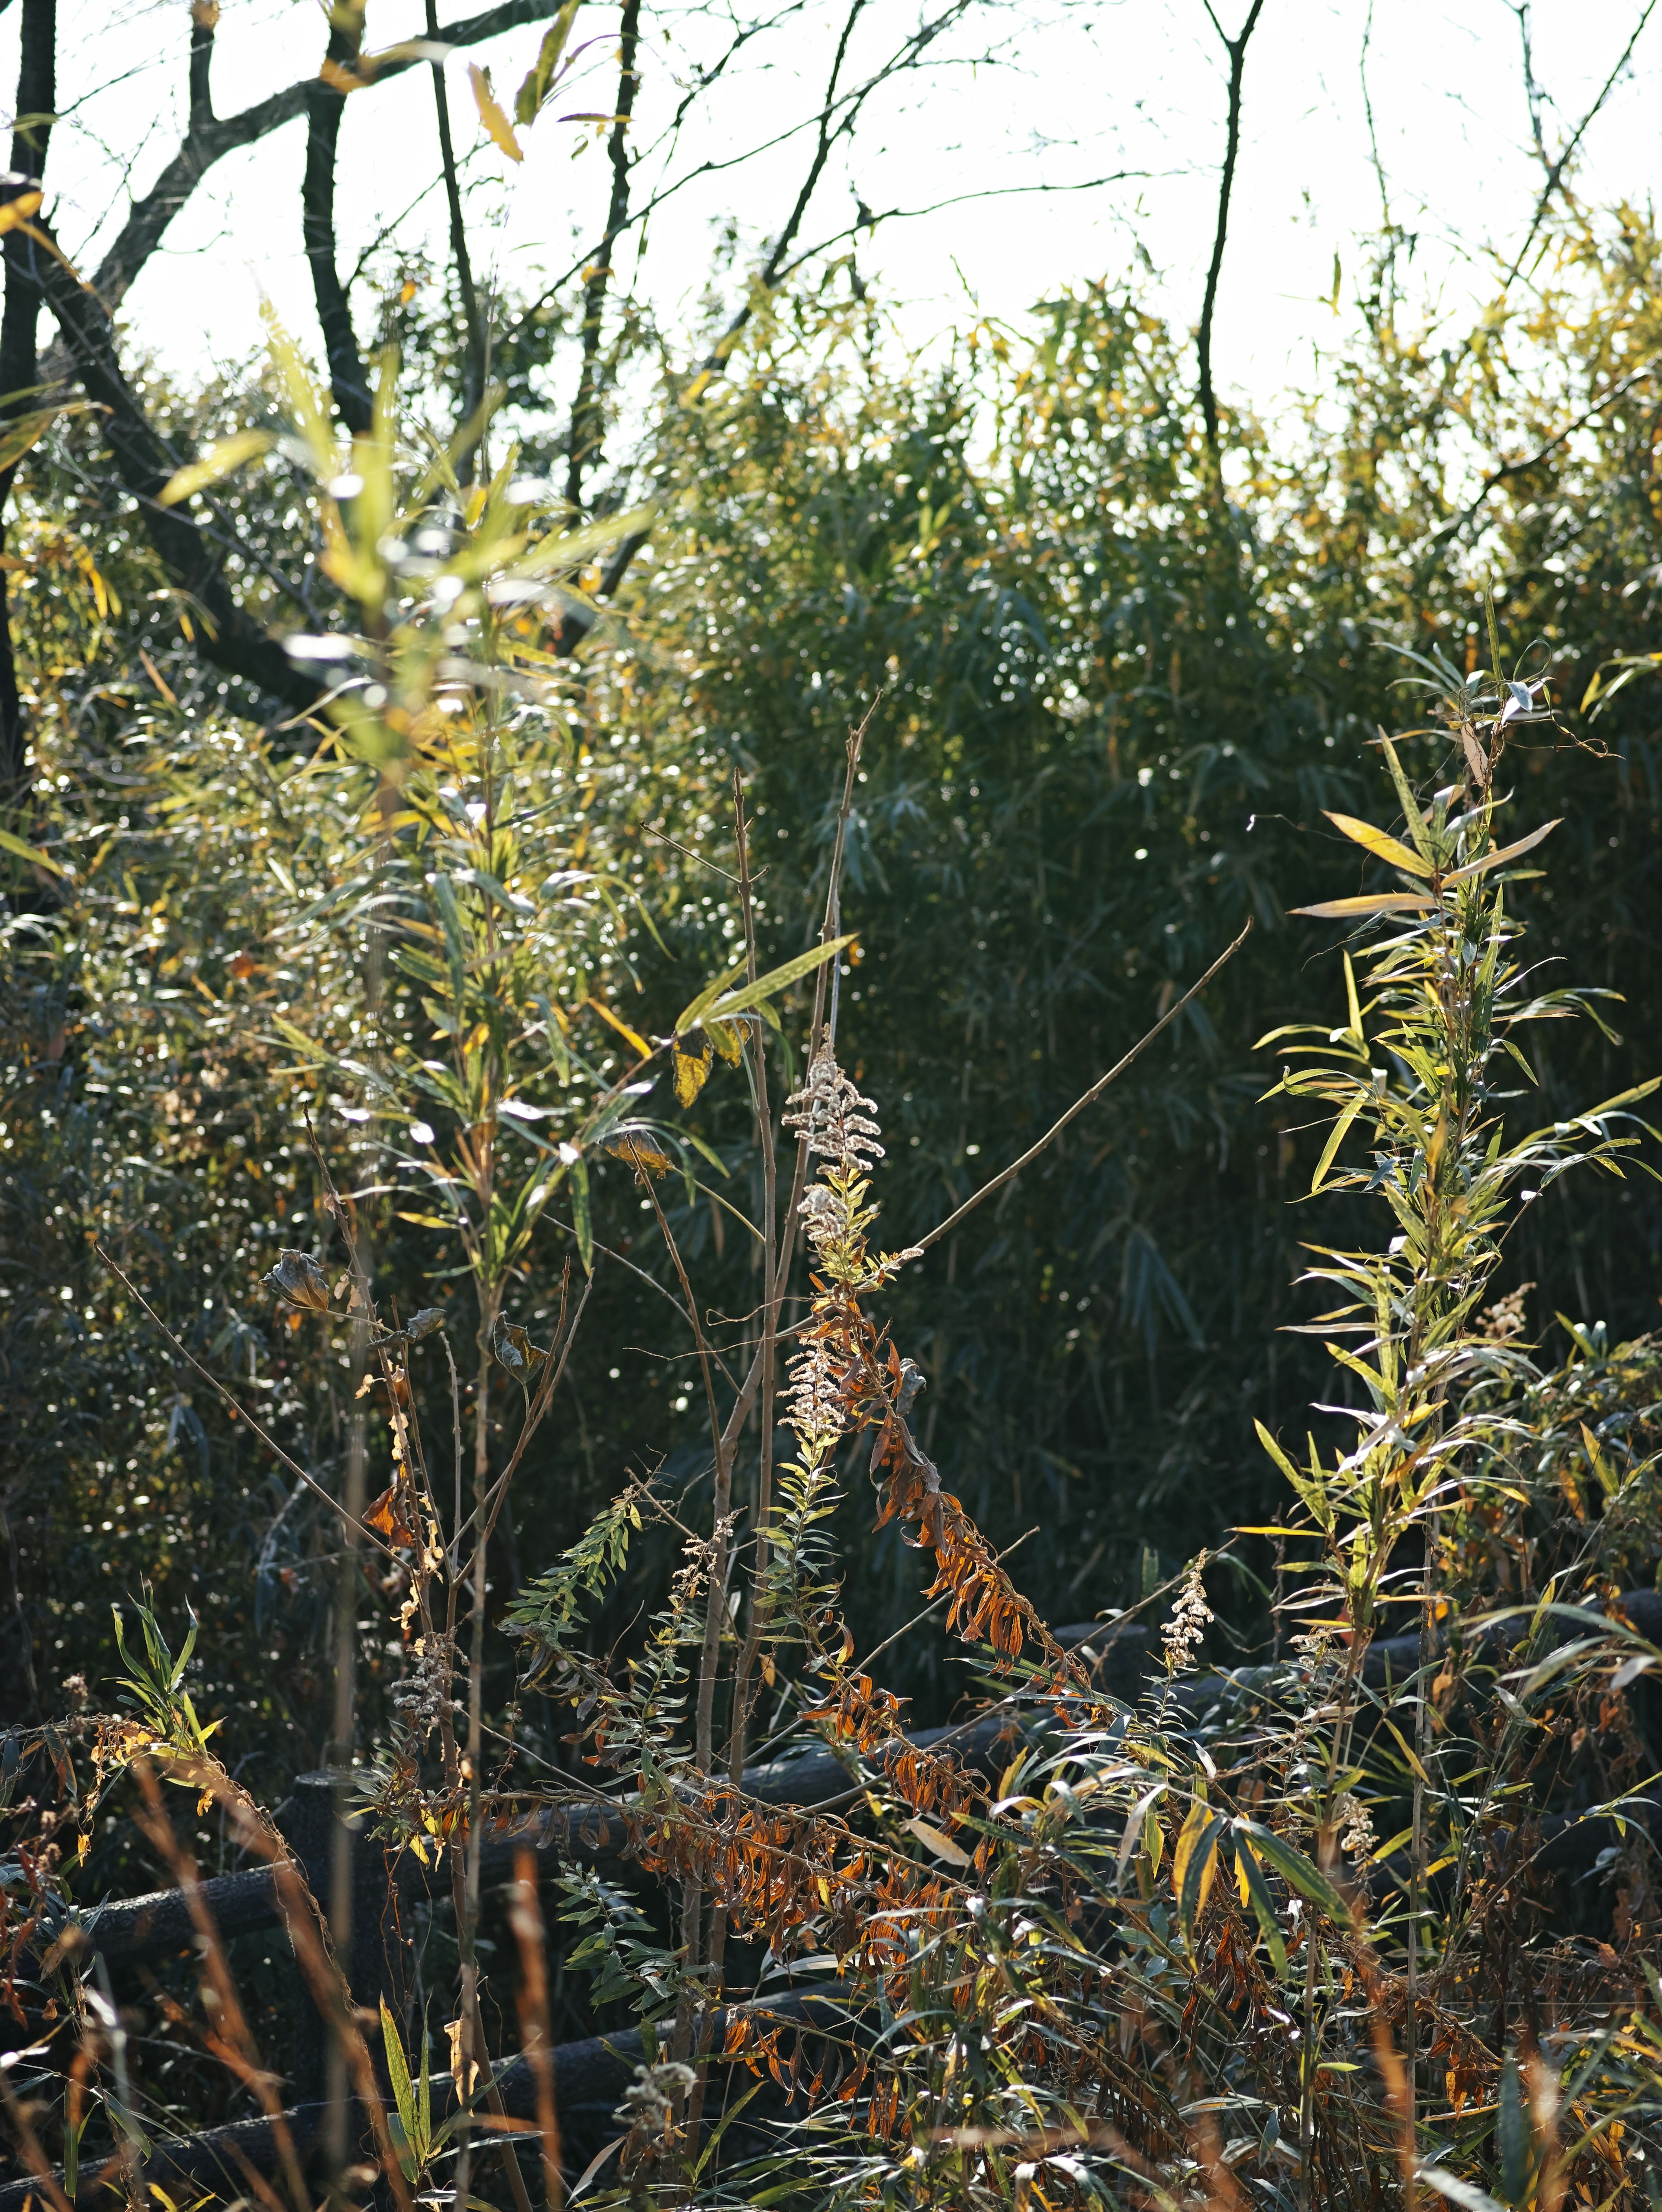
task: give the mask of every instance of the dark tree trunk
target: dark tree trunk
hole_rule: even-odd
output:
[[[56,0],[22,0],[20,67],[9,173],[0,186],[0,196],[8,201],[38,187],[44,173],[55,106]],[[37,274],[40,246],[15,228],[4,237],[4,297],[0,316],[0,424],[29,410],[37,380],[37,328],[41,294]],[[6,592],[6,570],[0,567],[0,807],[17,805],[26,786],[27,733],[18,688]],[[0,554],[4,552],[5,515],[16,464],[0,471]]]
[[[354,435],[368,432],[372,422],[370,394],[350,316],[349,298],[338,272],[335,208],[338,142],[346,94],[321,76],[307,87],[307,140],[302,194],[303,236],[335,404],[343,422]],[[356,61],[362,37],[362,11],[342,7],[336,9],[326,47],[327,61],[348,69]]]

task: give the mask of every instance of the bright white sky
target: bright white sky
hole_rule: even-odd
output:
[[[1052,287],[1137,270],[1136,241],[1148,251],[1145,296],[1186,325],[1198,316],[1224,134],[1224,61],[1201,0],[992,0],[935,52],[935,67],[880,94],[827,170],[802,235],[813,243],[851,221],[857,191],[873,209],[912,208],[1012,185],[1070,186],[1121,170],[1144,173],[1091,189],[971,198],[921,219],[888,223],[860,252],[911,345],[928,345],[983,313],[1014,320]],[[1311,383],[1318,350],[1342,334],[1361,238],[1380,217],[1363,101],[1362,58],[1370,0],[1268,0],[1247,59],[1243,143],[1215,343],[1221,386],[1266,409],[1288,385]],[[1522,85],[1518,10],[1508,0],[1377,0],[1367,75],[1394,216],[1419,236],[1411,269],[1422,297],[1456,314],[1493,289],[1497,261],[1522,240],[1539,186]],[[132,343],[182,374],[246,358],[259,346],[261,289],[310,348],[316,332],[299,228],[304,125],[297,123],[211,172],[140,279],[124,310]],[[60,238],[88,270],[125,214],[128,190],[148,188],[182,132],[189,20],[184,0],[59,0],[61,126],[49,164]],[[452,107],[480,232],[477,258],[515,288],[563,270],[601,228],[607,179],[603,149],[560,113],[612,106],[615,5],[589,0],[575,36],[596,40],[588,75],[524,135],[527,160],[514,170],[481,137],[466,73],[469,58],[490,63],[506,105],[535,54],[540,31],[524,28],[448,64]],[[431,83],[425,68],[350,101],[343,131],[339,205],[343,270],[389,223],[402,247],[445,253],[441,201],[435,190],[405,214],[437,169]],[[653,220],[642,279],[671,330],[687,330],[707,283],[717,229],[731,216],[758,242],[788,209],[808,155],[806,132],[758,159],[696,180]],[[749,48],[684,137],[671,174],[732,157],[818,106],[841,0],[805,0],[788,27]],[[1645,0],[1537,0],[1532,32],[1553,151],[1598,94]],[[215,60],[215,104],[226,114],[317,67],[324,33],[311,0],[225,0]],[[1593,200],[1649,195],[1662,65],[1661,8],[1584,145],[1580,186]],[[645,58],[637,143],[651,140],[676,97],[675,70],[721,48],[721,6],[682,4],[674,49],[661,42]],[[872,0],[850,52],[856,82],[914,21],[915,0]],[[371,46],[423,31],[413,0],[371,0]],[[0,16],[0,85],[15,84],[18,9]],[[1330,307],[1336,253],[1345,272],[1338,319]],[[1233,32],[1247,0],[1216,0]],[[441,15],[470,13],[480,0],[441,0]]]

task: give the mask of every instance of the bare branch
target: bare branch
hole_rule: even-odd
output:
[[[1552,200],[1586,132],[1603,108],[1656,8],[1659,0],[1647,0],[1638,21],[1601,89],[1560,153],[1550,164],[1525,240],[1501,285],[1503,297],[1520,271],[1537,235]],[[1525,70],[1531,68],[1525,46]]]
[[[174,581],[189,595],[199,617],[199,650],[209,661],[287,705],[305,709],[317,703],[319,687],[298,670],[279,643],[248,617],[236,603],[206,535],[179,509],[159,505],[158,494],[186,456],[173,452],[154,428],[120,370],[109,319],[98,302],[64,263],[42,252],[35,261],[39,280],[69,347],[74,374],[104,411],[106,439],[124,485],[137,498],[146,533]],[[44,237],[50,232],[36,220]]]
[[[1205,0],[1208,14],[1229,57],[1228,99],[1226,155],[1221,179],[1216,226],[1197,339],[1199,392],[1207,443],[1215,464],[1219,457],[1219,424],[1212,365],[1212,342],[1217,291],[1227,240],[1229,211],[1239,147],[1242,82],[1246,47],[1261,14],[1263,0],[1253,0],[1244,27],[1233,40],[1225,35],[1208,0]]]
[[[199,130],[193,126],[150,191],[134,204],[121,231],[92,279],[94,289],[111,309],[119,305],[169,226],[208,171],[227,155],[257,143],[306,112],[308,88],[317,80],[307,77],[228,118],[212,120]],[[502,3],[439,30],[434,34],[452,47],[470,46],[523,25],[545,20],[555,12],[557,0],[502,0]],[[416,58],[396,55],[378,65],[365,91],[370,91],[417,65]]]
[[[619,79],[608,147],[612,181],[606,234],[587,271],[584,287],[581,368],[569,428],[566,496],[574,511],[581,507],[584,471],[599,462],[603,429],[598,396],[599,356],[604,303],[611,277],[613,246],[628,224],[630,164],[628,136],[639,76],[636,64],[638,44],[640,0],[623,0],[618,54]]]

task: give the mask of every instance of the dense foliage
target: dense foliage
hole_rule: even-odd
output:
[[[9,1587],[3,1595],[8,1721],[106,1703],[111,1611],[148,1587],[158,1620],[202,1620],[192,1696],[220,1722],[217,1850],[254,1849],[293,1777],[355,1746],[393,1834],[441,1838],[478,1812],[487,1731],[569,1775],[583,1750],[649,1774],[709,1771],[746,1733],[717,1601],[730,1559],[754,1557],[744,1663],[780,1702],[776,1725],[839,1737],[872,1796],[874,1830],[759,1831],[742,1880],[704,1851],[737,1804],[706,1802],[685,1827],[636,1840],[677,1900],[680,1948],[617,1894],[572,1899],[598,2002],[673,2022],[677,2060],[709,2056],[695,1979],[734,1948],[823,1944],[841,1999],[900,2008],[914,1972],[921,2027],[879,2100],[861,2061],[842,2078],[874,2148],[830,2138],[814,2176],[827,2199],[1015,2202],[1090,2075],[1122,2098],[1056,2187],[1229,2169],[1193,2115],[1251,2110],[1251,2158],[1271,2197],[1375,2202],[1404,2124],[1371,2006],[1458,2122],[1419,2145],[1508,2203],[1639,2200],[1612,2115],[1650,2113],[1635,1966],[1655,1928],[1642,1855],[1624,1828],[1596,1901],[1543,1898],[1525,2048],[1508,2008],[1516,1948],[1473,1933],[1494,1903],[1478,1844],[1525,1788],[1558,1819],[1610,1819],[1643,1785],[1618,1653],[1594,1637],[1569,1680],[1550,1650],[1553,1595],[1605,1607],[1655,1573],[1654,1185],[1641,1173],[1558,1181],[1588,1107],[1653,1072],[1658,787],[1651,228],[1635,216],[1569,233],[1527,312],[1497,313],[1457,348],[1410,340],[1388,311],[1389,240],[1368,338],[1302,422],[1236,426],[1220,482],[1186,398],[1184,364],[1135,301],[1100,288],[1049,304],[1026,351],[983,329],[945,369],[897,366],[868,302],[784,297],[717,377],[667,383],[641,437],[636,488],[650,511],[566,534],[528,384],[476,484],[446,473],[413,422],[423,380],[387,371],[372,428],[350,450],[281,344],[268,384],[175,397],[181,420],[282,426],[254,472],[190,495],[236,503],[243,541],[307,572],[307,605],[247,580],[303,664],[348,678],[332,715],[260,720],[191,650],[200,612],[167,583],[98,464],[98,423],[65,422],[28,462],[13,583],[36,780],[8,847],[1,1294]],[[923,1263],[877,1267],[855,1148],[837,1154],[811,1323],[771,1134],[833,991],[848,1079],[880,1097],[882,1236],[900,1251],[1027,1148],[1251,918],[1244,950],[1135,1069]],[[1348,1001],[1313,1109],[1257,1041],[1314,1018],[1344,987],[1288,909],[1376,889],[1380,852],[1325,817],[1378,818],[1382,720],[1398,733],[1395,863],[1437,877],[1437,914]],[[1130,1721],[1038,1621],[1082,1621],[1179,1587],[1170,1674]],[[947,1718],[987,1668],[995,1699],[1044,1723],[991,1792],[947,1762],[895,1764],[898,1692]],[[776,1479],[739,1385],[781,1312],[831,1346],[819,1398],[796,1399],[769,1553],[746,1520]],[[32,1863],[86,1893],[135,1885],[143,1844],[102,1801],[74,1795],[31,1833]],[[1414,1030],[1488,961],[1513,960],[1508,916],[1544,969],[1519,996],[1580,987],[1598,1019]],[[1428,1625],[1368,1730],[1362,1662],[1391,1604],[1412,1593]],[[1394,1367],[1312,1324],[1324,1267],[1414,1355]],[[1501,1602],[1531,1609],[1521,1653],[1478,1642],[1442,1673],[1436,1623]],[[1202,1548],[1221,1633],[1278,1664],[1208,1707]],[[1490,1206],[1464,1261],[1416,1214],[1454,1177]],[[1448,901],[1444,879],[1560,817],[1499,907],[1488,870]],[[886,1652],[875,1678],[852,1662],[907,1626],[929,1548],[952,1603]],[[174,2052],[155,2108],[181,2128],[204,2111],[204,2069]],[[435,1955],[469,1992],[478,1867]],[[1285,1646],[1271,1595],[1315,1606],[1351,1640]],[[1379,1123],[1373,1165],[1334,1170],[1330,1109]],[[1394,1122],[1363,1071],[1381,1008],[1402,1075]],[[596,561],[630,527],[647,540],[615,600],[596,605]],[[1585,2066],[1585,2141],[1529,2069]],[[162,1671],[150,1737],[204,1772]],[[770,1854],[803,1844],[821,1902],[770,1887]],[[1534,2131],[1490,2154],[1497,2103],[1534,2096]],[[842,1431],[875,1430],[878,1527]],[[1112,1816],[1073,1855],[1062,1832],[1085,1797]],[[332,1498],[368,1516],[378,1549],[343,1545]],[[1458,1144],[1426,1104],[1468,1078]],[[941,2024],[971,1986],[987,2040]],[[1391,1458],[1404,1433],[1434,1435],[1409,1479]],[[1407,1243],[1377,1260],[1382,1194]],[[848,726],[870,714],[845,804]],[[1134,1959],[1135,2002],[1098,1990]],[[441,1771],[423,1765],[423,1723],[441,1730]]]

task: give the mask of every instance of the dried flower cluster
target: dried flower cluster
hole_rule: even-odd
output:
[[[1172,1616],[1162,1632],[1166,1662],[1169,1671],[1175,1672],[1190,1664],[1203,1640],[1205,1626],[1215,1618],[1203,1594],[1202,1571],[1208,1555],[1203,1551],[1191,1562]]]
[[[454,1679],[454,1657],[452,1638],[435,1629],[426,1635],[417,1637],[408,1649],[412,1668],[405,1680],[392,1689],[392,1703],[423,1744],[440,1721]],[[389,1645],[389,1656],[403,1652],[405,1646]],[[452,1699],[452,1711],[462,1710]]]
[[[850,1176],[885,1157],[874,1102],[861,1094],[839,1067],[829,1041],[823,1042],[811,1061],[804,1084],[788,1101],[783,1123],[805,1134],[810,1152]]]

